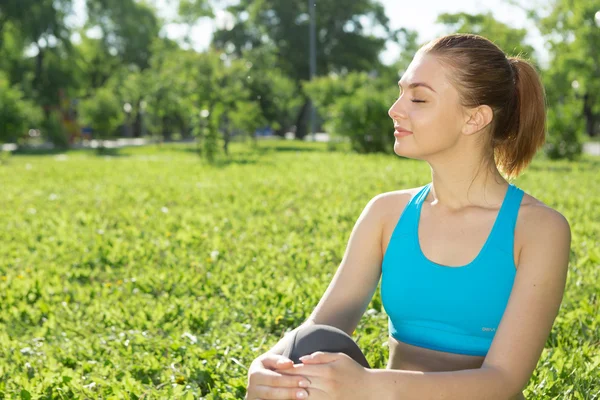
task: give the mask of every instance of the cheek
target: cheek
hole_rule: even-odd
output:
[[[457,122],[456,115],[451,112],[451,111],[435,107],[437,108],[424,108],[411,111],[410,118],[415,131],[422,135],[434,136],[447,132],[457,126]]]
[[[411,110],[408,114],[413,132],[420,136],[426,135],[430,135],[437,130],[438,125],[442,125],[441,120],[439,113],[431,109],[422,108]]]

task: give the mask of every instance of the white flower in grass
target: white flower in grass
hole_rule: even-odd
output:
[[[168,208],[163,206],[161,209],[161,212],[165,213],[165,214],[169,212],[169,209]]]
[[[196,336],[191,334],[192,333],[186,332],[181,336],[182,338],[184,337],[189,339],[192,344],[196,344],[197,342],[198,341]]]

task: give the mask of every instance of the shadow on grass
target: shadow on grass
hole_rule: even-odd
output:
[[[122,148],[104,148],[100,149],[88,148],[66,149],[47,149],[25,148],[21,148],[12,152],[12,156],[54,156],[64,154],[86,154],[86,155],[102,157],[106,156],[115,157],[129,157],[131,154],[125,154],[121,152]]]
[[[259,147],[255,150],[261,153],[265,153],[273,151],[274,152],[323,152],[327,151],[323,148],[319,148],[302,146],[292,146],[294,145],[286,146],[282,146],[278,145],[276,146],[263,147]]]
[[[56,155],[67,153],[71,150],[67,149],[51,149],[29,148],[20,148],[12,152],[12,156],[17,156],[24,155],[28,156],[35,155],[41,156]]]
[[[228,159],[219,159],[215,161],[212,165],[213,167],[222,168],[227,167],[231,165],[255,165],[260,164],[261,166],[268,165],[274,165],[273,162],[262,159],[253,158],[249,157],[238,156]]]
[[[98,149],[92,150],[91,154],[98,156],[102,156],[121,157],[128,157],[131,155],[122,153],[120,148],[101,148],[103,149]]]

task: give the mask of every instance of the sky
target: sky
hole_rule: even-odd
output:
[[[380,0],[390,21],[391,28],[397,29],[402,27],[417,31],[419,35],[419,42],[430,40],[445,33],[440,25],[435,24],[436,16],[444,12],[451,13],[466,12],[474,14],[491,11],[496,19],[510,26],[518,28],[527,28],[528,34],[525,40],[536,49],[538,58],[543,67],[548,64],[548,55],[542,38],[534,24],[528,20],[524,12],[518,8],[509,4],[504,0],[485,0],[485,6],[481,0],[416,0],[407,1],[397,0]],[[196,26],[191,29],[191,36],[194,49],[201,52],[207,48],[211,40],[212,32],[215,28],[215,22],[207,18],[199,19]],[[171,20],[175,18],[177,11],[173,1],[165,0],[154,0],[161,16]],[[172,39],[181,39],[187,33],[187,27],[181,24],[171,23],[165,26],[165,34]],[[381,59],[384,63],[389,64],[397,59],[400,49],[397,45],[388,42],[385,52],[381,54]],[[231,23],[231,18],[218,7],[216,13],[216,21],[224,27]],[[76,21],[83,22],[85,13],[83,0],[75,0],[75,9],[78,15]],[[220,0],[213,3],[226,4],[232,0]],[[323,0],[315,0],[318,13],[318,2]]]

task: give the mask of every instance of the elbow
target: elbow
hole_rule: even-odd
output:
[[[522,395],[522,391],[528,382],[522,383],[519,379],[509,372],[497,367],[485,367],[488,369],[492,370],[496,376],[497,388],[498,400],[516,400],[523,399]]]

